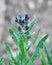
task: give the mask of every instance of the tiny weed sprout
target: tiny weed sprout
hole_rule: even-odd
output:
[[[36,22],[37,18],[35,16],[30,22],[30,15],[29,14],[25,14],[25,16],[20,15],[16,16],[14,21],[11,22],[12,26],[9,30],[9,32],[13,40],[17,47],[17,49],[18,53],[17,51],[15,58],[13,55],[11,51],[11,49],[9,45],[8,46],[7,42],[4,42],[4,44],[6,51],[8,54],[9,58],[7,64],[4,65],[35,65],[33,63],[36,59],[37,56],[40,55],[40,60],[41,58],[42,65],[48,65],[48,64],[52,65],[52,47],[51,50],[51,55],[49,56],[46,48],[45,43],[48,37],[48,34],[46,34],[42,39],[41,37],[41,41],[40,39],[31,57],[29,56],[28,52],[31,47],[31,46],[35,44],[38,38],[40,31],[40,29],[38,29],[37,33],[36,33],[34,38],[30,43],[29,45],[29,39],[34,35],[34,31],[33,34],[31,31],[33,27]],[[48,63],[47,64],[45,60],[44,53],[42,51],[43,48],[45,51],[45,53],[47,56]],[[3,57],[1,57],[0,60],[0,65],[2,65],[3,61]],[[16,26],[19,25],[18,27]]]

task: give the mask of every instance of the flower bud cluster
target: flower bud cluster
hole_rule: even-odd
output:
[[[27,37],[29,38],[28,36],[29,36],[30,33],[30,31],[27,30],[30,28],[28,24],[29,24],[30,15],[29,14],[25,14],[25,16],[19,15],[15,17],[15,22],[17,22],[21,26],[18,26],[18,31],[19,31],[19,33],[22,33],[22,34],[27,34]],[[27,31],[28,31],[28,32]],[[28,34],[27,33],[28,33]]]
[[[16,16],[15,18],[15,22],[19,23],[25,30],[28,30],[29,28],[28,23],[28,19],[29,21],[30,15],[29,14],[25,14],[25,16],[23,17],[20,15]],[[19,28],[19,27],[18,26],[18,28]]]

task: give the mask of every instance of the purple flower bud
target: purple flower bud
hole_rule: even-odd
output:
[[[22,27],[18,26],[18,30],[21,30],[21,28]]]
[[[18,22],[18,20],[16,16],[15,18],[15,22]]]
[[[24,20],[22,20],[22,23],[24,23]]]
[[[25,14],[25,19],[29,19],[30,17],[30,15],[29,14]]]
[[[29,26],[25,26],[25,30],[28,30],[29,28]]]

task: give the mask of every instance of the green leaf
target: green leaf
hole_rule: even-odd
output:
[[[29,63],[26,64],[29,65],[33,65],[32,60],[31,62],[31,58]]]
[[[51,60],[52,62],[52,46],[51,48],[50,54]]]
[[[44,43],[43,47],[44,45],[44,49],[47,56],[48,63],[51,65],[52,65],[51,57],[50,56],[47,49],[46,45]]]
[[[52,38],[50,41],[51,45],[50,50],[50,56],[52,60]]]
[[[4,57],[0,57],[0,65],[2,65],[4,59],[2,58]]]
[[[20,50],[19,54],[22,65],[27,65],[28,60],[29,60],[27,51],[26,50],[26,40],[25,42],[24,37],[21,36],[23,35],[19,35],[19,48],[20,48],[19,52]]]
[[[18,65],[18,61],[14,58],[11,52],[9,45],[5,42],[4,43],[4,44],[6,51],[11,59],[13,60],[14,64]]]
[[[13,61],[9,58],[7,64],[5,65],[13,65]]]
[[[35,16],[34,18],[29,25],[29,29],[26,31],[30,31],[33,27],[36,22],[37,18]]]
[[[21,36],[23,35],[19,35],[19,45],[21,57],[21,60],[23,60],[26,54],[26,46],[25,48],[26,44],[23,37]]]
[[[42,64],[42,65],[46,65],[46,62],[44,54],[42,50],[40,49],[39,48],[40,57]]]
[[[5,41],[4,44],[6,51],[11,58],[12,54],[9,46]]]
[[[43,46],[43,45],[48,37],[48,34],[46,35],[41,39],[36,47],[36,49],[31,57],[32,63],[34,61],[39,53],[39,48],[41,48],[42,50]]]
[[[18,29],[14,23],[12,26],[12,29],[17,36],[19,34],[18,31],[19,33]]]
[[[27,50],[29,50],[29,49],[33,44],[34,46],[35,41],[36,42],[40,32],[40,29],[39,29],[35,36],[30,45],[27,46]]]
[[[9,29],[9,32],[12,37],[12,38],[17,46],[18,46],[19,43],[17,37],[14,33],[12,29]]]

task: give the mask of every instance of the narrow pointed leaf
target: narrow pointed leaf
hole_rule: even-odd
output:
[[[6,51],[11,58],[12,54],[9,46],[5,41],[4,44]]]
[[[51,60],[52,58],[52,40],[51,38],[50,43],[51,43],[50,52]]]
[[[33,44],[34,46],[35,41],[36,42],[40,32],[40,28],[32,41],[30,45],[27,46],[27,50],[29,50],[29,49]]]
[[[50,56],[51,58],[51,62],[52,60],[52,46],[51,46]]]
[[[4,57],[0,57],[0,65],[2,65],[4,59],[2,58]]]
[[[18,40],[12,29],[9,29],[9,32],[12,37],[12,38],[17,46],[18,46]]]
[[[11,59],[13,60],[14,64],[18,65],[18,61],[16,61],[16,60],[13,56],[10,49],[9,45],[5,42],[4,44],[6,51]]]
[[[16,26],[16,23],[13,21],[11,21],[12,26],[12,30],[16,33],[17,36],[18,34],[18,30]]]
[[[50,56],[47,49],[46,45],[44,43],[43,47],[44,45],[44,49],[47,56],[48,64],[52,65],[51,57]]]
[[[22,61],[23,60],[25,56],[26,53],[25,42],[22,36],[20,34],[19,36],[19,45],[21,56]]]
[[[46,62],[44,54],[41,49],[39,49],[40,57],[42,65],[47,65]]]
[[[48,34],[46,35],[41,39],[36,47],[36,49],[32,56],[31,57],[32,63],[34,61],[39,53],[39,48],[41,48],[42,50],[43,46],[43,45],[48,37]]]
[[[31,58],[29,63],[26,64],[29,65],[33,65],[32,60],[31,62]]]
[[[37,18],[35,16],[34,18],[29,25],[30,25],[28,30],[26,31],[30,31],[33,27],[36,22]]]

